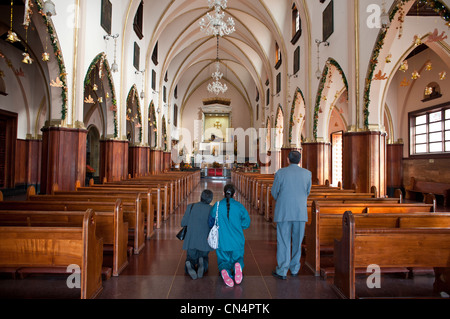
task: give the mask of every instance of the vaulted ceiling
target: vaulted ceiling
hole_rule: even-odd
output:
[[[161,64],[160,83],[162,83],[167,71],[169,81],[168,88],[171,93],[176,85],[180,99],[184,100],[198,88],[211,82],[211,75],[214,70],[217,53],[217,39],[201,31],[199,21],[214,9],[209,8],[207,0],[195,0],[191,1],[175,0],[170,2],[162,1],[144,1],[144,34],[147,35],[148,47],[146,59],[148,66],[152,67],[151,57],[155,44],[158,43],[158,65]],[[219,56],[221,63],[221,70],[224,74],[224,79],[242,93],[244,98],[249,102],[249,96],[253,96],[256,87],[260,93],[266,80],[273,78],[272,71],[274,65],[270,61],[275,40],[283,52],[285,48],[280,32],[281,27],[289,17],[292,1],[282,0],[229,0],[225,12],[225,20],[229,17],[234,18],[236,31],[230,35],[219,38]]]

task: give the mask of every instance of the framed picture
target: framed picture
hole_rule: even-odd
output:
[[[332,0],[324,11],[323,14],[323,41],[327,41],[329,37],[333,34],[334,30],[334,1]]]
[[[110,1],[108,0],[102,0],[101,3],[101,24],[102,28],[106,31],[108,35],[111,35],[112,19],[112,5]]]

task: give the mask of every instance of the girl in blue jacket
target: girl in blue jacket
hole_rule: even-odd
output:
[[[234,287],[234,283],[241,284],[243,277],[242,271],[244,267],[244,253],[245,239],[243,231],[250,227],[250,217],[248,212],[242,204],[233,199],[236,190],[232,184],[227,184],[224,189],[225,198],[221,201],[216,203],[211,210],[209,217],[209,226],[212,227],[215,221],[217,206],[219,206],[218,211],[219,239],[219,246],[216,252],[218,263],[218,267],[221,275],[226,285],[230,287]]]

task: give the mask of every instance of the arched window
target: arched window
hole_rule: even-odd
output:
[[[292,9],[292,38],[291,43],[294,44],[297,42],[301,35],[302,31],[301,25],[301,21],[300,14],[297,8],[295,3],[294,2]]]

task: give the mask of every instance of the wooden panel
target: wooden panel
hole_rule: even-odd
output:
[[[372,187],[376,187],[378,197],[386,195],[386,134],[378,132],[361,132],[355,133],[351,133],[344,133],[343,138],[343,188],[348,189],[355,188],[357,192],[370,192]]]
[[[86,145],[87,131],[79,129],[71,129],[55,127],[43,129],[42,167],[41,188],[41,192],[45,194],[51,193],[52,186],[56,183],[60,190],[74,190],[76,181],[84,181],[86,174]]]
[[[149,172],[148,155],[148,147],[141,147],[133,146],[129,147],[128,156],[129,156],[128,161],[129,161],[128,168],[128,172],[132,177],[145,176]]]
[[[17,139],[16,153],[15,162],[16,160],[15,174],[15,186],[22,185],[35,185],[40,184],[41,170],[42,145],[42,141],[38,140],[25,140]]]
[[[128,174],[128,141],[102,140],[104,141],[100,141],[100,179],[102,182],[105,177],[108,182],[115,181],[119,181],[127,178]]]
[[[331,143],[302,143],[303,148],[302,163],[302,167],[311,171],[312,173],[312,179],[313,185],[324,185],[326,180],[331,181]]]
[[[159,150],[151,150],[150,153],[150,173],[153,175],[162,172],[163,164],[163,152]]]

